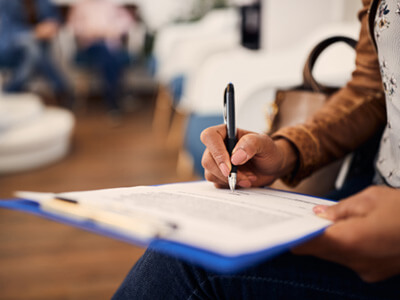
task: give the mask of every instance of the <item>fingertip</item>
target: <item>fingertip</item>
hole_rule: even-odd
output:
[[[328,218],[327,210],[328,206],[326,205],[318,205],[314,207],[313,208],[313,212],[318,216],[322,218]]]
[[[243,150],[245,149],[240,148],[236,150],[232,153],[231,162],[235,165],[240,165],[244,163],[248,160],[248,154]]]
[[[205,129],[200,133],[200,139],[203,144],[208,144],[209,140],[214,138],[216,134],[222,136],[220,137],[225,138],[226,134],[226,126],[223,124],[219,124],[221,125],[212,126]]]
[[[228,166],[224,163],[220,163],[219,168],[222,174],[226,177],[228,177],[230,173],[230,170]]]
[[[313,208],[313,212],[316,214],[320,214],[325,212],[328,207],[327,205],[318,205],[314,207]]]
[[[240,180],[238,183],[239,186],[243,188],[250,188],[252,184],[249,180]]]
[[[259,178],[255,175],[249,175],[247,176],[248,180],[250,180],[252,182],[256,182],[258,179]]]

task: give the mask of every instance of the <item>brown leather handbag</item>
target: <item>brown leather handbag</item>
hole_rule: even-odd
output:
[[[298,124],[303,123],[319,109],[339,87],[332,87],[323,85],[317,82],[313,76],[312,71],[317,59],[324,49],[333,44],[339,42],[343,42],[355,49],[357,41],[351,38],[342,36],[333,36],[322,41],[315,46],[310,53],[303,69],[303,83],[299,86],[284,90],[283,89],[277,90],[275,100],[267,114],[267,120],[270,129],[268,133],[271,134],[281,128],[287,126],[292,126]],[[323,168],[304,180],[294,188],[289,187],[279,180],[275,181],[271,187],[281,189],[317,196],[323,196],[334,189],[335,181],[341,167],[342,161],[338,161]]]

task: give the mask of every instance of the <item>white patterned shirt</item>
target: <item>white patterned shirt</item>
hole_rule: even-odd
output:
[[[400,80],[400,0],[381,0],[376,14],[374,32],[375,37],[378,49],[378,56],[380,65],[380,69],[386,98],[387,118],[387,124],[382,137],[376,167],[380,174],[386,182],[388,184],[394,187],[400,188],[400,86],[399,88]]]

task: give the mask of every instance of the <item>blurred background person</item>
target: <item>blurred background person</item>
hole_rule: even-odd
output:
[[[49,82],[55,93],[56,97],[61,104],[68,107],[72,107],[73,103],[73,98],[69,84],[61,72],[52,60],[51,49],[51,40],[56,36],[61,23],[60,15],[56,7],[48,0],[0,0],[0,68],[6,69],[11,71],[10,78],[6,82],[4,86],[4,91],[9,92],[20,92],[27,89],[27,85],[35,75],[40,74],[44,76]]]
[[[105,100],[111,117],[119,117],[121,113],[120,100],[121,77],[125,68],[129,65],[131,58],[124,44],[130,29],[135,23],[131,14],[123,7],[118,5],[112,1],[104,0],[84,0],[77,1],[71,10],[68,19],[68,25],[72,30],[76,40],[77,46],[77,50],[75,60],[77,64],[85,67],[89,67],[100,73],[102,78],[103,92],[103,96]]]

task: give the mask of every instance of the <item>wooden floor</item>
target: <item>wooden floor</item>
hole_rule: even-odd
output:
[[[117,288],[129,270],[142,253],[144,249],[57,223],[19,212],[0,209],[0,299],[32,299],[43,300],[50,299],[109,299]],[[48,192],[56,192],[141,185],[148,185],[196,179],[194,178],[180,178],[176,175],[177,149],[165,149],[162,143],[152,135],[151,124],[154,102],[153,98],[140,102],[141,106],[134,111],[124,113],[121,126],[111,127],[102,104],[91,104],[85,113],[77,115],[77,121],[71,150],[68,156],[61,161],[40,169],[24,173],[0,176],[0,199],[11,198],[15,190],[28,190]]]

